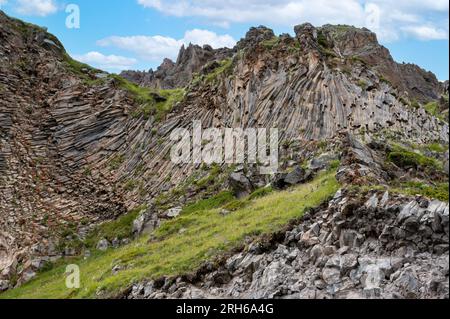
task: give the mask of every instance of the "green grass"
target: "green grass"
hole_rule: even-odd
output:
[[[63,55],[63,62],[71,73],[76,76],[83,80],[86,85],[91,86],[103,83],[106,79],[101,79],[95,78],[95,73],[102,73],[103,71],[94,68],[84,63],[78,61],[74,59],[64,52]]]
[[[360,79],[357,84],[360,88],[361,87],[362,90],[366,90],[368,85],[366,81],[362,79]]]
[[[398,166],[402,168],[409,168],[411,167],[417,170],[420,168],[428,171],[433,170],[439,170],[440,166],[438,162],[434,159],[426,156],[420,153],[408,150],[399,146],[394,146],[393,151],[388,154],[388,160]]]
[[[139,107],[133,112],[133,117],[138,117],[142,116],[147,120],[151,115],[155,115],[156,120],[159,121],[163,119],[166,114],[170,112],[175,104],[183,100],[186,92],[183,88],[160,90],[154,90],[144,87],[139,86],[129,81],[118,75],[113,74],[108,76],[114,79],[120,88],[128,92]],[[164,101],[157,101],[155,96],[163,97]]]
[[[355,186],[351,189],[358,190],[359,193],[365,193],[372,190],[384,191],[388,191],[395,194],[401,194],[405,195],[412,196],[420,195],[431,199],[435,199],[449,203],[449,186],[448,182],[442,183],[437,183],[435,186],[430,183],[419,181],[409,181],[411,182],[398,183],[394,185],[390,185],[388,186],[384,185],[366,186]]]
[[[85,247],[90,248],[95,248],[98,242],[103,238],[111,241],[117,238],[120,240],[126,238],[130,238],[132,235],[132,227],[133,221],[137,218],[139,213],[147,207],[143,206],[140,206],[128,213],[119,217],[119,218],[113,221],[102,224],[97,227],[89,234],[84,242]]]
[[[282,192],[274,192],[251,202],[245,207],[225,216],[220,215],[220,207],[209,209],[220,204],[220,200],[213,204],[198,204],[197,208],[183,212],[178,218],[166,222],[149,237],[144,237],[128,245],[118,249],[96,254],[85,260],[71,261],[79,265],[81,272],[81,288],[77,290],[65,288],[65,267],[61,266],[40,275],[34,280],[23,286],[0,295],[0,298],[91,298],[112,296],[141,280],[159,278],[164,275],[171,276],[187,273],[196,269],[205,261],[233,248],[240,246],[245,238],[279,230],[291,220],[302,216],[307,208],[317,206],[332,196],[339,188],[334,171],[323,173],[310,183]],[[122,265],[125,269],[114,275],[110,271],[116,265]],[[230,195],[221,194],[228,200]]]
[[[395,188],[393,189],[397,191],[409,195],[413,196],[419,194],[426,197],[436,199],[447,202],[449,201],[449,186],[448,182],[444,183],[437,183],[436,185],[432,185],[422,182],[405,182],[407,183],[402,183],[400,187]]]
[[[443,121],[447,122],[446,117],[441,114],[440,113],[439,105],[438,102],[434,101],[432,102],[430,102],[425,105],[424,104],[424,109],[425,109],[427,113]]]
[[[213,164],[208,175],[201,179],[194,182],[198,189],[204,189],[218,181],[219,176],[222,172],[222,168],[218,165],[217,164]]]
[[[327,39],[323,33],[322,31],[319,31],[317,35],[317,40],[319,45],[326,49],[330,47],[330,44],[329,44]]]
[[[449,150],[448,146],[445,146],[438,143],[433,143],[425,146],[428,150],[439,153],[443,153]]]
[[[233,200],[234,198],[232,192],[228,191],[223,191],[218,194],[207,199],[201,200],[195,203],[188,205],[187,206],[183,208],[183,213],[188,214],[197,211],[212,209],[220,207]]]
[[[389,85],[392,86],[392,83],[386,78],[382,75],[379,75],[379,79],[381,83],[384,83]]]
[[[195,73],[193,74],[193,78],[191,82],[191,84],[195,86],[201,84],[201,83],[212,84],[216,82],[222,74],[223,75],[227,75],[231,74],[233,67],[233,60],[232,58],[228,58],[219,62],[219,64],[217,67],[207,74],[201,74]]]
[[[438,116],[437,115],[439,108],[438,103],[436,102],[428,102],[424,107],[425,110],[430,114],[434,116]]]
[[[271,39],[262,41],[261,44],[264,48],[269,49],[271,49],[275,47],[279,44],[280,40],[280,38],[276,36],[275,36]]]
[[[186,93],[185,89],[181,88],[176,88],[178,89],[174,89],[158,90],[157,93],[158,94],[166,99],[166,101],[156,103],[156,118],[157,120],[161,120],[164,116],[166,114],[170,112],[176,104],[182,101],[183,101],[184,97]]]
[[[419,109],[420,107],[420,103],[415,99],[414,98],[411,102],[410,106],[415,109]]]

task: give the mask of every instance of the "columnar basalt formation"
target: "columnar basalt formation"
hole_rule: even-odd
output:
[[[395,64],[387,50],[379,45],[374,34],[367,30],[341,26],[325,26],[317,29],[308,23],[295,28],[296,36],[283,35],[276,37],[271,30],[264,27],[252,28],[234,49],[215,49],[191,45],[182,48],[176,63],[166,60],[157,71],[148,73],[125,72],[124,76],[143,86],[158,89],[185,87],[187,91],[182,100],[160,117],[141,111],[147,106],[121,84],[121,79],[80,64],[69,57],[60,42],[45,30],[8,17],[0,11],[0,278],[20,277],[19,284],[33,276],[42,260],[46,261],[78,253],[60,244],[72,238],[66,228],[80,230],[103,221],[112,219],[142,204],[148,204],[148,219],[156,222],[161,213],[153,208],[158,195],[168,193],[196,174],[205,176],[199,164],[176,165],[170,159],[170,133],[176,128],[191,128],[194,120],[200,120],[204,128],[215,127],[279,127],[281,141],[296,142],[303,146],[314,140],[334,139],[346,133],[369,138],[386,132],[417,143],[439,142],[448,144],[448,124],[419,108],[409,105],[412,100],[426,101],[438,98],[446,91],[433,75],[412,66]],[[186,191],[168,209],[183,204],[196,196],[195,191]]]

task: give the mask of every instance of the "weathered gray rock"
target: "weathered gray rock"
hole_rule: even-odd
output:
[[[182,207],[175,207],[170,209],[165,212],[165,216],[166,216],[170,218],[174,218],[178,216],[179,216],[182,211]]]
[[[10,287],[10,282],[7,280],[0,280],[0,292],[2,292],[8,290]]]
[[[106,251],[110,246],[110,244],[108,240],[106,239],[102,239],[97,243],[96,248],[101,251]]]
[[[376,299],[381,298],[448,298],[449,287],[448,282],[448,251],[435,252],[434,247],[441,245],[448,239],[448,229],[440,228],[412,236],[406,232],[400,233],[391,230],[406,228],[405,209],[409,211],[414,202],[426,211],[438,211],[445,216],[447,204],[435,201],[425,205],[421,198],[413,199],[393,194],[386,196],[386,192],[377,192],[366,194],[352,211],[343,209],[354,195],[342,189],[329,203],[327,207],[317,211],[309,218],[277,238],[285,238],[281,242],[271,243],[271,248],[264,250],[254,248],[264,246],[260,243],[254,243],[247,249],[226,259],[223,267],[213,268],[204,273],[194,282],[185,282],[181,276],[171,281],[176,283],[169,288],[157,288],[152,285],[151,294],[143,292],[144,284],[135,286],[129,297],[134,298],[247,298],[333,298],[341,299],[362,298]],[[434,221],[423,218],[418,221],[421,227],[428,225]],[[383,241],[381,234],[386,232],[386,227],[390,227],[387,235],[392,236],[389,241]],[[330,236],[318,236],[326,229],[334,229]]]
[[[241,198],[247,196],[251,194],[253,190],[253,186],[250,181],[244,174],[240,173],[232,173],[229,178],[229,182],[231,187],[232,188],[234,193],[237,198]]]

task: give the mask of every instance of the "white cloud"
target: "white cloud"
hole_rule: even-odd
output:
[[[92,51],[87,53],[83,55],[74,55],[74,58],[79,61],[85,63],[90,64],[101,69],[110,70],[123,70],[128,69],[139,61],[135,60],[137,59],[113,55],[105,55],[96,51]]]
[[[424,25],[420,26],[414,26],[404,27],[403,30],[413,36],[419,39],[424,40],[443,40],[448,38],[448,32],[442,29],[438,29],[432,26],[429,26]]]
[[[16,9],[20,14],[34,16],[46,16],[55,13],[58,9],[56,3],[52,0],[16,0]]]
[[[0,9],[2,5],[6,5],[8,1],[6,0],[0,0]]]
[[[173,38],[156,35],[157,36],[127,36],[125,37],[113,36],[97,41],[98,45],[105,47],[109,46],[132,52],[136,54],[141,58],[153,62],[160,62],[163,58],[168,58],[175,60],[182,45],[188,45],[189,43],[201,45],[208,44],[215,48],[226,47],[233,47],[236,42],[230,35],[217,35],[216,33],[206,30],[193,29],[186,32],[183,38],[178,40]]]
[[[226,27],[233,23],[246,23],[274,25],[291,27],[307,21],[315,25],[321,25],[326,23],[339,24],[348,24],[360,27],[368,27],[377,33],[380,39],[384,41],[394,41],[403,36],[412,36],[424,40],[431,37],[423,37],[421,32],[411,32],[409,28],[418,28],[424,25],[440,31],[433,38],[441,38],[443,32],[448,36],[448,17],[449,5],[448,0],[346,0],[339,1],[333,0],[245,0],[137,0],[139,4],[147,8],[151,8],[168,15],[179,17],[196,17],[205,19],[215,25]],[[373,25],[373,11],[366,8],[376,9],[379,14],[378,25]]]
[[[236,40],[235,40],[229,35],[217,35],[216,33],[206,30],[195,29],[186,32],[184,38],[184,39],[180,40],[186,44],[191,43],[201,45],[208,44],[215,48],[228,47],[232,47],[236,44]]]

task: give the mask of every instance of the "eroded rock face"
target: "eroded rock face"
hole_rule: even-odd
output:
[[[163,279],[165,285],[157,286],[152,281],[134,286],[128,298],[299,298],[303,299],[318,298],[449,298],[449,263],[448,246],[449,226],[448,219],[449,207],[447,203],[419,198],[412,198],[380,192],[373,192],[361,197],[349,192],[339,191],[328,205],[304,216],[303,221],[284,233],[281,241],[274,240],[268,245],[252,245],[245,251],[227,258],[217,270],[202,272],[190,277]],[[252,249],[256,246],[267,247],[260,249]]]
[[[401,64],[395,62],[390,53],[386,48],[378,43],[376,34],[365,28],[361,29],[343,25],[326,25],[316,30],[316,32],[321,32],[328,42],[329,47],[340,56],[350,57],[354,59],[360,59],[382,74],[393,86],[397,87],[400,92],[406,91],[413,98],[425,103],[439,98],[444,85],[439,82],[434,74],[426,71],[416,65],[403,63]]]
[[[142,107],[118,81],[99,71],[80,66],[69,60],[61,43],[43,29],[26,25],[10,18],[0,12],[0,280],[8,281],[15,276],[30,279],[40,265],[31,261],[38,259],[53,260],[80,253],[69,247],[59,247],[68,228],[73,227],[78,232],[83,224],[94,226],[103,221],[112,219],[142,204],[152,205],[157,196],[171,191],[199,170],[198,165],[174,165],[168,155],[173,144],[169,137],[174,128],[191,129],[193,120],[201,120],[203,128],[248,127],[280,127],[280,140],[293,140],[304,146],[312,139],[333,139],[348,132],[359,135],[362,129],[369,136],[389,129],[403,138],[417,142],[448,141],[448,125],[426,113],[406,106],[398,98],[400,92],[382,80],[371,67],[353,62],[348,73],[341,71],[351,61],[345,58],[337,64],[335,58],[328,57],[318,45],[317,29],[310,25],[297,29],[297,38],[282,35],[278,46],[268,49],[264,41],[273,40],[273,31],[263,27],[252,29],[235,49],[214,50],[209,47],[188,46],[181,51],[176,64],[166,59],[160,69],[150,76],[137,74],[135,80],[144,85],[161,88],[187,85],[195,71],[209,74],[217,69],[217,61],[230,57],[232,62],[227,69],[209,81],[189,85],[187,94],[183,101],[160,121],[154,115],[144,116],[140,111]],[[149,209],[136,224],[135,235],[158,227],[161,212]],[[377,159],[367,155],[364,148],[354,145],[355,153],[361,173]],[[183,204],[196,195],[192,190],[178,197],[172,208]],[[342,46],[353,51],[358,45],[371,46],[373,41],[361,38],[357,44]],[[249,182],[260,188],[268,183],[264,178],[254,178]],[[309,47],[298,45],[303,36],[313,44]],[[358,79],[364,79],[369,86],[364,88],[358,85]]]

